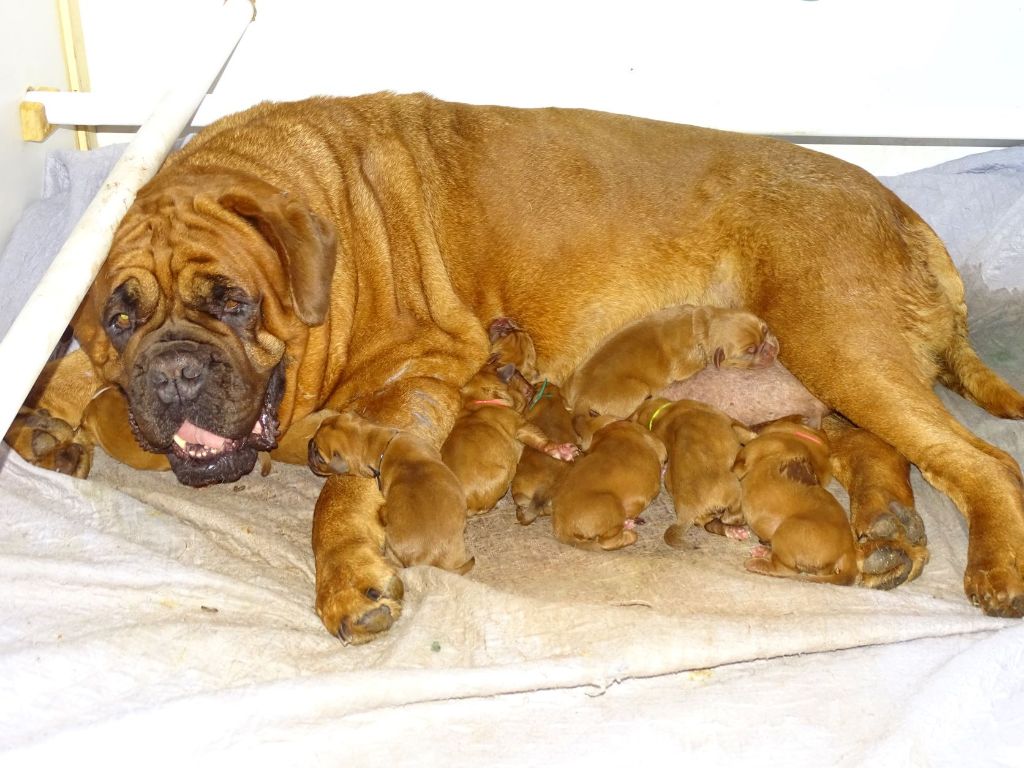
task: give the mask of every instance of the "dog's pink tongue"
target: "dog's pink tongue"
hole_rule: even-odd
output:
[[[228,439],[203,429],[186,420],[180,427],[175,436],[186,443],[197,444],[216,451],[222,450]]]

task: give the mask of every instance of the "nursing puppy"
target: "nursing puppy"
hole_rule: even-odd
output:
[[[309,467],[319,476],[350,475],[376,479],[384,500],[378,514],[386,529],[386,547],[403,566],[430,565],[463,574],[473,567],[475,559],[467,555],[464,537],[467,508],[466,497],[458,480],[448,467],[439,460],[438,450],[409,433],[376,425],[349,412],[327,416],[309,444]]]
[[[527,333],[511,318],[502,317],[493,320],[488,329],[491,353],[500,364],[513,364],[518,371],[529,381],[537,380],[538,374],[536,366],[536,349],[531,336]]]
[[[485,365],[461,390],[461,408],[451,431],[441,447],[440,454],[443,462],[452,470],[465,492],[469,514],[475,515],[492,509],[509,488],[524,444],[558,460],[571,461],[579,450],[573,442],[555,443],[536,426],[527,422],[523,414],[533,395],[533,388],[511,364],[499,367],[495,360]]]
[[[792,420],[782,419],[762,427],[757,436],[743,447],[733,466],[742,486],[744,516],[752,532],[771,548],[758,547],[744,566],[753,573],[842,585],[852,585],[859,581],[858,551],[850,523],[843,508],[832,494],[823,487],[830,479],[830,451],[825,433]]]
[[[672,382],[688,378],[707,367],[761,368],[773,363],[779,351],[778,341],[761,318],[742,310],[704,306],[681,305],[664,309],[632,323],[606,338],[593,353],[566,381],[562,390],[575,415],[605,415],[627,419],[646,398]],[[581,431],[580,435],[585,446],[590,434]]]
[[[743,440],[751,440],[756,436],[747,428],[715,407],[693,400],[670,401],[664,398],[653,398],[644,402],[634,415],[634,420],[647,428],[667,447],[667,466],[664,478],[666,488],[672,496],[676,513],[676,522],[665,530],[664,539],[671,547],[686,548],[685,534],[694,524],[704,526],[710,531],[737,538],[745,538],[740,481],[732,470]]]
[[[525,525],[531,523],[541,514],[546,514],[543,505],[547,493],[569,469],[570,465],[532,447],[525,447],[522,453],[511,486],[512,497],[516,507],[516,515],[518,522]],[[537,389],[535,396],[525,415],[529,422],[541,430],[553,441],[565,443],[575,443],[578,438],[572,423],[572,418],[560,389],[546,379]],[[534,502],[540,500],[540,505]]]
[[[645,428],[633,422],[600,416],[591,427],[593,438],[589,448],[575,463],[552,490],[544,505],[551,516],[555,536],[561,542],[585,549],[596,550],[613,550],[633,544],[637,538],[633,523],[658,494],[661,487],[661,467],[666,457],[665,446]]]

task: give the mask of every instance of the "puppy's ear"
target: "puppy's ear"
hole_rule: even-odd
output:
[[[741,445],[745,445],[755,439],[758,435],[753,430],[738,422],[733,422],[732,427],[734,433],[741,444]]]
[[[737,456],[732,467],[732,472],[741,480],[747,472],[746,458],[747,460],[746,451],[741,451]]]
[[[330,290],[336,259],[336,237],[332,226],[314,213],[304,204],[285,193],[266,185],[266,189],[259,188],[249,189],[239,186],[221,195],[218,202],[226,209],[232,211],[248,221],[277,252],[288,279],[293,308],[297,316],[307,325],[314,326],[324,323],[329,305]]]
[[[493,320],[489,327],[489,342],[493,343],[515,331],[522,330],[515,321],[507,317],[500,317]]]
[[[516,374],[517,370],[514,364],[510,363],[497,369],[496,373],[503,383],[508,384]]]

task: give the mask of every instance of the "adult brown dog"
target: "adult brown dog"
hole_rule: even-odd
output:
[[[90,433],[83,439],[132,464],[151,465],[166,454],[181,480],[195,484],[231,479],[249,470],[257,451],[277,443],[276,458],[302,464],[321,409],[348,410],[440,446],[458,409],[458,390],[487,359],[489,320],[512,316],[535,341],[538,369],[558,383],[609,333],[656,310],[683,303],[742,307],[762,317],[781,341],[782,361],[816,396],[844,417],[828,422],[839,478],[851,491],[854,528],[862,536],[886,541],[886,556],[866,566],[910,572],[914,531],[919,529],[908,478],[909,460],[956,503],[970,523],[965,592],[991,615],[1024,615],[1024,498],[1019,467],[1008,455],[971,435],[944,409],[931,387],[938,380],[1002,417],[1022,418],[1024,398],[982,364],[968,343],[962,284],[941,242],[919,216],[864,171],[834,158],[770,139],[580,110],[524,110],[445,103],[427,96],[386,94],[261,105],[211,124],[171,158],[138,196],[116,233],[110,255],[73,322],[83,350],[46,371],[30,403]],[[353,642],[365,641],[390,622],[359,623],[369,613],[399,616],[396,571],[380,553],[379,492],[373,479],[340,476],[327,479],[314,511],[316,606],[330,633],[347,621]],[[109,383],[118,385],[91,402],[92,393]],[[129,414],[140,443],[128,433]]]

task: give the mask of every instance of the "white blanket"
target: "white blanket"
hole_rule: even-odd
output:
[[[670,755],[704,764],[733,764],[746,758],[791,765],[1011,765],[1024,763],[1024,623],[983,617],[962,595],[967,527],[952,505],[913,473],[917,504],[928,529],[931,560],[920,579],[890,592],[805,584],[750,575],[742,567],[749,545],[692,531],[693,551],[670,550],[660,538],[673,513],[664,495],[648,512],[637,546],[607,555],[578,551],[554,542],[547,519],[519,527],[508,502],[467,526],[477,565],[465,578],[426,567],[407,570],[404,614],[389,633],[367,646],[345,647],[325,633],[312,608],[313,568],[309,537],[313,504],[322,482],[303,468],[276,465],[270,475],[203,490],[184,489],[168,474],[140,474],[99,455],[91,479],[79,481],[30,468],[4,448],[0,468],[0,595],[0,765],[48,765],[89,756],[120,766],[130,761],[314,765],[602,765]],[[976,431],[1024,460],[1024,428],[988,417],[953,395],[943,397]],[[1023,370],[1016,327],[991,318],[978,333],[1011,378]],[[1021,317],[1019,296],[988,290],[974,269],[971,307],[1003,306],[1001,317]],[[929,172],[941,198],[942,170]],[[914,182],[913,176],[887,180],[894,188]]]

